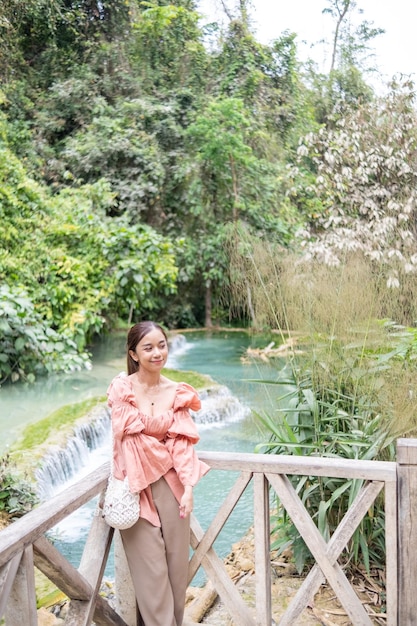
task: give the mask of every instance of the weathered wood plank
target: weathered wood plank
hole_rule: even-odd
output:
[[[319,457],[302,457],[286,455],[276,455],[218,452],[199,451],[198,455],[200,459],[206,462],[214,469],[241,471],[247,471],[249,467],[253,473],[266,473],[292,475],[304,475],[373,480],[392,482],[396,482],[396,462],[366,461],[351,459],[338,459]]]
[[[2,618],[6,609],[7,603],[20,562],[21,561],[22,553],[19,553],[10,561],[0,569],[0,619]]]
[[[327,544],[327,550],[326,554],[328,559],[331,564],[335,562],[367,512],[384,485],[384,483],[378,482],[372,482],[365,485],[358,494],[352,506],[335,531]],[[295,595],[286,611],[279,622],[279,626],[292,626],[296,623],[302,612],[306,607],[312,601],[320,586],[325,580],[324,576],[316,563],[310,571]]]
[[[256,581],[255,585],[256,595],[256,620],[257,626],[265,626],[265,624],[271,624],[272,618],[271,585],[270,531],[269,489],[267,480],[263,474],[254,474],[254,526],[255,548],[255,565]]]
[[[33,551],[32,546],[28,546],[24,551],[17,570],[7,605],[5,617],[5,623],[9,626],[22,626],[23,623],[26,626],[37,626],[37,613],[35,587],[33,557]]]
[[[210,548],[202,560],[202,565],[213,585],[223,601],[232,619],[240,626],[255,626],[255,622],[250,613],[249,610],[229,576],[223,563],[214,550]],[[203,540],[204,532],[193,515],[191,518],[191,544],[194,549]]]
[[[387,626],[397,626],[398,600],[398,575],[397,571],[398,555],[397,538],[398,540],[397,511],[397,485],[394,483],[389,483],[385,485],[385,536],[386,558],[386,594],[387,616]],[[417,612],[415,609],[414,616]]]
[[[94,616],[95,624],[102,626],[128,626],[121,616],[116,613],[106,600],[101,597],[102,596],[97,596],[95,609]]]
[[[269,474],[268,477],[270,482],[303,538],[323,573],[355,626],[373,626],[370,619],[338,563],[330,563],[326,555],[327,547],[325,542],[287,477]]]
[[[129,626],[137,626],[137,605],[135,592],[121,536],[120,531],[115,531],[113,538],[114,554],[115,597],[116,610]]]
[[[71,600],[66,619],[66,626],[89,626],[95,611],[96,601],[97,595],[100,587],[108,556],[114,531],[114,529],[108,526],[100,515],[95,515],[92,524],[85,546],[78,572],[88,581],[92,588],[92,594],[88,600]],[[96,620],[97,624],[101,625],[99,613]]]
[[[71,599],[88,600],[91,594],[91,587],[88,582],[80,574],[76,568],[70,564],[60,552],[44,537],[40,537],[34,544],[34,562],[37,568],[50,580],[66,595]]]
[[[34,567],[33,550],[33,546],[31,545],[25,549],[21,563],[24,564],[25,570],[25,575],[27,586],[27,600],[29,611],[29,617],[28,626],[37,626],[38,621],[37,618],[36,593],[35,584]]]
[[[94,590],[87,580],[69,563],[65,559],[46,538],[42,537],[34,543],[34,561],[36,566],[41,571],[62,591],[71,599],[89,600],[93,596]],[[99,625],[112,626],[127,626],[123,619],[111,608],[107,601],[97,595],[94,617]]]
[[[416,607],[417,555],[417,440],[399,439],[397,443],[398,475],[398,580],[399,587],[398,604],[398,623],[402,626],[414,626],[416,622]]]
[[[417,440],[399,440],[397,453],[399,488],[396,493],[397,463],[304,457],[277,456],[237,453],[199,452],[199,457],[207,462],[213,469],[238,471],[243,473],[225,500],[205,535],[197,525],[191,533],[191,542],[195,551],[190,572],[202,565],[215,585],[235,622],[242,626],[253,626],[254,619],[228,575],[223,563],[217,556],[212,546],[230,513],[246,487],[245,482],[253,471],[263,481],[262,473],[266,475],[276,490],[277,483],[282,490],[280,497],[291,516],[291,510],[297,519],[304,537],[317,561],[315,584],[323,579],[323,572],[347,610],[345,603],[354,605],[358,600],[337,562],[337,555],[341,544],[346,541],[365,502],[358,504],[356,510],[350,511],[328,543],[324,542],[307,512],[302,510],[288,487],[289,482],[286,475],[314,475],[377,481],[386,485],[386,511],[387,592],[388,626],[412,626],[415,621],[415,599],[414,588],[417,577],[417,563],[415,557],[417,545],[414,512],[417,507]],[[27,550],[25,560],[26,565],[31,560],[30,547],[34,543],[34,559],[48,571],[52,581],[70,597],[89,607],[83,614],[90,616],[97,584],[93,582],[102,576],[97,569],[91,584],[56,551],[45,554],[45,532],[96,495],[106,486],[109,469],[108,462],[75,485],[0,532],[0,595],[0,608],[4,606],[15,576],[24,567],[23,558],[18,569],[21,552]],[[100,625],[125,626],[125,622],[111,608],[105,600],[97,596],[93,619]],[[257,592],[262,608],[257,610],[257,619],[266,619],[268,598],[264,594],[269,586],[265,578]],[[259,520],[258,510],[265,505],[265,500],[255,495],[255,527],[258,519],[257,538],[267,533]],[[257,545],[258,562],[266,562],[267,541],[262,538]],[[369,624],[355,607],[349,614],[354,625]],[[398,574],[399,595],[397,595],[397,546],[396,542],[397,510],[399,527]],[[30,570],[27,565],[25,587],[31,596]],[[401,600],[398,607],[398,622],[396,618],[398,596]],[[395,497],[398,493],[398,510]]]
[[[109,463],[105,463],[99,468],[49,501],[42,504],[4,529],[0,533],[0,566],[4,565],[16,554],[20,552],[28,545],[33,543],[48,530],[71,513],[90,500],[104,488],[109,474]]]
[[[194,552],[189,564],[189,584],[200,566],[203,556],[213,544],[234,509],[242,494],[244,492],[252,477],[252,472],[242,472],[233,486],[205,533],[203,539]]]

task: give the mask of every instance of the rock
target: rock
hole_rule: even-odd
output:
[[[64,620],[56,616],[45,608],[41,607],[37,612],[38,620],[38,626],[58,626],[64,624]]]
[[[253,571],[254,569],[254,564],[252,559],[241,557],[242,558],[238,558],[236,562],[236,566],[240,571],[245,572]]]

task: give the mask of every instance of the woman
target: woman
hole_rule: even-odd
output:
[[[180,626],[183,619],[188,572],[190,528],[189,517],[193,509],[193,487],[210,468],[198,459],[194,446],[199,439],[196,427],[188,410],[198,410],[201,405],[196,390],[186,383],[176,383],[161,374],[168,358],[168,342],[164,330],[155,322],[145,321],[135,325],[130,329],[127,339],[127,375],[121,374],[112,381],[108,390],[108,403],[111,408],[114,443],[114,475],[121,480],[128,475],[130,491],[140,493],[140,518],[133,527],[120,531],[132,578],[143,626]]]

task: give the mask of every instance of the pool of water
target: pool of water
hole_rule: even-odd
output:
[[[268,345],[269,339],[238,331],[184,333],[185,340],[174,342],[168,366],[175,369],[194,371],[211,376],[215,381],[227,387],[249,410],[226,423],[205,424],[199,429],[201,438],[197,448],[204,450],[238,452],[252,452],[260,437],[252,411],[276,410],[277,396],[283,392],[274,386],[262,384],[253,380],[277,380],[277,366],[262,362],[248,362],[244,355],[248,346]],[[125,368],[125,334],[115,334],[100,342],[93,350],[92,368],[86,371],[39,381],[32,385],[17,385],[3,387],[0,391],[0,438],[3,449],[16,438],[24,425],[42,418],[61,406],[92,397],[104,395],[111,379]],[[195,489],[195,513],[202,527],[207,528],[237,477],[237,472],[210,471]],[[95,501],[77,511],[51,531],[55,545],[61,550],[74,566],[78,567],[83,547],[95,506]],[[215,543],[216,550],[220,556],[225,556],[230,550],[232,544],[245,534],[253,520],[252,490],[249,486]],[[107,459],[108,449],[94,451],[90,460],[91,468],[80,468],[80,475]],[[113,559],[111,554],[105,574],[113,578]],[[204,576],[200,570],[193,584],[203,584]]]

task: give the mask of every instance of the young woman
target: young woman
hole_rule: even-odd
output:
[[[140,492],[140,518],[133,527],[120,531],[134,587],[143,626],[181,626],[183,618],[188,570],[190,530],[189,517],[193,507],[193,487],[210,468],[198,459],[194,446],[199,440],[197,430],[188,410],[198,410],[201,405],[196,390],[186,383],[177,383],[160,374],[168,358],[168,342],[164,330],[155,322],[145,321],[135,325],[130,329],[127,339],[127,375],[122,374],[113,379],[108,390],[108,403],[111,410],[114,441],[114,475],[121,480],[127,475],[131,492]]]

